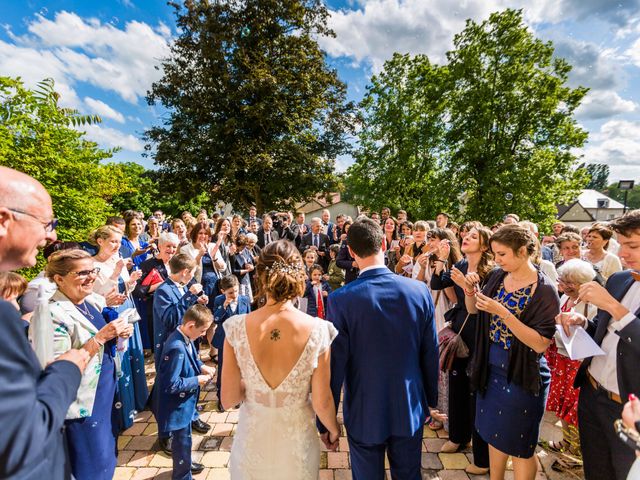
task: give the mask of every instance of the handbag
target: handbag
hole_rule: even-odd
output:
[[[468,313],[458,333],[453,330],[450,325],[444,327],[438,334],[439,358],[440,367],[441,371],[446,372],[451,371],[453,362],[456,358],[465,358],[469,357],[469,349],[460,335],[462,332],[469,318],[469,314]]]

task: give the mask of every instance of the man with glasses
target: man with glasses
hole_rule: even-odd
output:
[[[0,336],[3,340],[3,346],[0,350],[0,465],[0,478],[25,479],[47,478],[60,479],[71,478],[70,467],[66,459],[62,427],[69,406],[75,400],[81,377],[89,359],[89,354],[84,350],[70,350],[42,370],[32,349],[25,337],[18,311],[8,302],[0,301]],[[55,240],[57,220],[53,216],[51,198],[42,185],[31,177],[15,170],[0,166],[0,271],[7,271],[35,265],[38,249]]]

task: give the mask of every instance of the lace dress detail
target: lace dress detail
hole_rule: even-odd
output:
[[[235,435],[229,465],[232,480],[258,480],[262,479],[297,480],[317,480],[319,472],[320,447],[310,395],[312,375],[318,364],[318,357],[326,351],[337,334],[337,330],[330,322],[318,319],[298,360],[284,380],[275,388],[271,388],[264,379],[250,351],[246,330],[245,315],[238,315],[230,318],[223,324],[228,342],[233,348],[246,389],[246,397],[240,408],[238,425]]]

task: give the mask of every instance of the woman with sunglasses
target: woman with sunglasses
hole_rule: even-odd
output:
[[[141,270],[134,270],[130,275],[126,266],[131,263],[131,259],[123,259],[120,254],[122,231],[110,226],[103,226],[94,231],[90,239],[91,242],[98,245],[99,251],[93,258],[95,267],[100,268],[94,283],[94,292],[105,297],[110,294],[117,293],[123,296],[123,303],[115,309],[119,316],[130,318],[134,322],[132,335],[127,344],[118,349],[117,358],[119,362],[118,375],[119,388],[118,393],[121,410],[119,417],[121,421],[120,429],[125,430],[131,426],[137,412],[145,408],[148,396],[144,364],[144,356],[138,321],[140,317],[136,310],[130,294],[133,290],[141,276]]]
[[[47,277],[58,286],[50,300],[37,306],[32,319],[32,337],[35,349],[42,366],[71,349],[84,348],[92,357],[83,374],[76,400],[71,405],[67,413],[65,425],[67,444],[73,476],[80,480],[88,479],[109,480],[113,478],[117,460],[117,434],[113,424],[116,401],[116,339],[128,339],[133,332],[133,327],[120,318],[106,322],[103,312],[105,301],[103,297],[93,292],[94,284],[98,271],[89,253],[79,249],[58,251],[50,256],[46,270]]]

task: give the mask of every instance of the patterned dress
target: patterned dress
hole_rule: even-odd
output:
[[[531,394],[521,387],[507,381],[509,355],[513,340],[513,334],[497,315],[493,315],[490,320],[489,335],[490,346],[489,351],[489,376],[486,393],[477,395],[477,405],[476,428],[483,439],[495,448],[509,455],[521,458],[528,458],[533,455],[538,441],[539,427],[544,411],[549,380],[549,371],[544,357],[540,357],[540,372],[543,385],[538,395]],[[494,298],[506,308],[518,319],[531,299],[535,283],[512,292],[507,292],[502,282]]]

